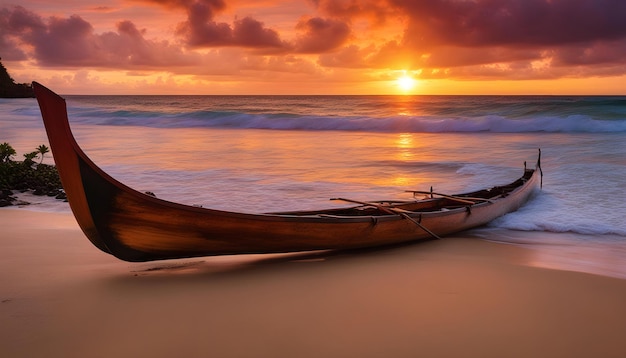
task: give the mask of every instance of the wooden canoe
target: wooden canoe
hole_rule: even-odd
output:
[[[208,209],[171,202],[134,190],[111,177],[92,162],[77,144],[70,129],[65,100],[42,85],[33,82],[34,88],[55,162],[73,214],[85,235],[99,249],[125,261],[144,261],[216,255],[262,253],[279,253],[300,251],[362,248],[429,239],[480,226],[523,205],[540,185],[540,154],[534,169],[524,168],[523,176],[509,184],[469,193],[454,195],[433,194],[422,200],[358,203],[350,207],[316,211],[305,211],[263,214],[250,214]]]

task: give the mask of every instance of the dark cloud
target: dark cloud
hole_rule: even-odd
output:
[[[404,37],[403,45],[418,55],[428,54],[425,60],[415,65],[426,69],[449,68],[448,76],[463,78],[487,78],[498,76],[517,79],[528,78],[552,78],[556,76],[594,76],[606,73],[625,73],[626,46],[626,2],[618,0],[482,0],[469,1],[449,0],[391,0],[393,4],[407,13],[409,21]],[[541,63],[537,67],[532,63]]]
[[[186,21],[178,25],[177,34],[184,37],[187,44],[193,47],[208,46],[223,46],[232,43],[232,30],[229,24],[223,23],[217,23],[213,21],[214,13],[214,9],[210,6],[201,2],[197,2],[190,5],[187,9],[188,17]]]
[[[417,47],[427,47],[447,45],[475,47],[486,46],[556,46],[565,44],[604,40],[613,40],[626,37],[626,2],[619,0],[478,0],[471,1],[460,0],[389,0],[392,4],[406,13],[410,22],[405,35],[406,44]]]
[[[558,66],[594,66],[606,64],[626,64],[626,39],[612,41],[600,41],[590,44],[576,44],[561,47],[553,51],[553,65]]]
[[[177,25],[176,33],[183,38],[186,44],[191,47],[226,47],[231,46],[252,49],[264,49],[269,53],[294,51],[298,53],[322,53],[337,49],[347,41],[350,34],[350,27],[344,22],[337,20],[314,17],[303,20],[295,26],[302,33],[292,45],[281,39],[277,31],[267,27],[260,21],[248,16],[241,19],[237,19],[231,24],[214,20],[216,15],[225,8],[225,4],[218,0],[200,0],[196,1],[180,0],[152,0],[148,2],[166,6],[172,6],[187,9],[187,20]]]
[[[31,43],[34,47],[37,59],[41,62],[48,65],[71,65],[92,64],[97,56],[102,49],[98,44],[99,41],[93,36],[93,27],[87,22],[78,16],[74,15],[66,19],[54,17],[50,18],[46,31],[38,32],[34,32],[30,38]]]
[[[332,67],[350,67],[423,69],[423,78],[502,78],[519,79],[614,75],[626,73],[626,2],[618,0],[390,0],[379,2],[387,4],[386,16],[396,16],[402,13],[407,23],[402,41],[389,41],[372,49],[372,45],[362,48],[352,45],[335,53],[320,56],[320,64]],[[355,9],[355,17],[364,15],[364,9],[371,5],[372,0],[336,1],[318,0],[317,5],[329,13],[346,16]]]
[[[212,11],[218,12],[223,10],[227,7],[225,1],[221,0],[130,0],[130,2],[135,2],[139,3],[152,4],[163,6],[170,8],[183,8],[187,9],[197,3],[204,5],[212,9]]]
[[[6,8],[0,9],[0,55],[4,59],[9,61],[13,60],[17,61],[26,59],[27,55],[20,47],[19,38],[28,27],[21,24],[34,20],[27,15],[29,15],[24,8],[19,7],[12,11]]]
[[[236,20],[234,24],[233,35],[233,41],[234,43],[244,47],[285,47],[285,44],[281,41],[277,32],[271,29],[264,27],[263,23],[249,17],[246,17],[240,20]]]
[[[11,34],[15,35],[27,32],[27,33],[41,31],[45,30],[46,26],[40,17],[34,13],[20,6],[16,6],[12,9],[4,8],[0,11],[0,25],[4,34]]]
[[[214,47],[235,46],[251,48],[283,48],[286,46],[284,42],[280,40],[278,33],[274,30],[264,27],[263,23],[250,17],[246,17],[242,19],[235,20],[233,25],[223,22],[219,23],[214,20],[217,11],[221,10],[223,7],[221,2],[209,1],[197,1],[189,4],[185,4],[187,11],[188,17],[186,21],[178,25],[177,34],[185,39],[186,44],[192,47]]]
[[[348,19],[365,18],[369,19],[373,24],[380,25],[386,23],[391,16],[396,17],[398,12],[385,1],[375,0],[318,0],[314,2],[318,10],[322,13],[334,18]]]
[[[295,47],[296,52],[303,53],[322,53],[334,50],[346,43],[349,38],[351,31],[349,26],[344,22],[337,20],[315,17],[300,21],[296,27],[301,33],[296,42]]]
[[[187,66],[187,72],[202,71],[202,67],[195,67],[204,60],[217,63],[227,58],[228,63],[218,69],[229,73],[257,69],[272,71],[315,71],[314,60],[300,54],[319,54],[317,65],[322,67],[421,70],[423,78],[491,79],[496,77],[518,79],[620,75],[626,72],[626,1],[620,0],[313,0],[315,7],[311,14],[303,13],[299,21],[293,23],[294,34],[287,42],[276,29],[252,16],[237,17],[225,22],[223,17],[228,6],[226,0],[123,0],[162,7],[181,14],[185,20],[175,26],[176,43],[149,39],[147,31],[126,20],[118,21],[114,31],[97,33],[88,21],[78,16],[44,18],[20,6],[0,8],[0,57],[13,60],[32,58],[43,66],[93,67],[135,70],[145,68],[172,69],[176,66]],[[393,33],[376,32],[385,30],[384,24],[392,24]],[[189,50],[202,47],[203,51]],[[256,56],[278,54],[282,56]]]
[[[139,66],[161,67],[165,68],[176,65],[189,65],[195,60],[194,56],[183,54],[180,48],[172,45],[166,41],[158,42],[144,39],[145,31],[137,29],[131,21],[122,21],[117,24],[117,32],[106,32],[102,34],[96,34],[91,24],[78,16],[74,15],[67,18],[51,17],[46,20],[34,13],[18,6],[11,9],[3,9],[0,15],[0,46],[7,43],[7,39],[20,44],[32,48],[32,55],[40,65],[49,66],[76,66],[103,67],[123,69]]]
[[[410,46],[421,49],[442,46],[473,47],[517,47],[558,46],[576,43],[619,40],[626,37],[626,1],[620,0],[313,0],[318,10],[332,17],[337,17],[349,21],[362,17],[375,18],[384,23],[403,17],[407,22],[403,45]]]

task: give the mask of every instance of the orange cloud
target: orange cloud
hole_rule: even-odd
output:
[[[63,2],[50,8],[39,2],[28,5],[31,0],[23,0],[23,6],[0,6],[0,56],[5,60],[42,68],[120,71],[162,71],[173,75],[220,76],[236,81],[253,77],[275,79],[282,73],[288,76],[302,75],[298,80],[325,81],[355,81],[359,78],[383,78],[400,70],[409,71],[423,79],[486,80],[523,80],[626,75],[626,2],[615,0],[315,0],[300,3],[279,0],[119,0],[112,6],[105,1]],[[147,9],[153,18],[144,16]]]
[[[370,15],[367,9],[386,8],[377,19],[383,23],[402,14],[407,23],[402,39],[375,44],[360,43],[352,44],[337,53],[320,56],[320,63],[329,67],[420,69],[424,78],[429,76],[465,79],[490,78],[533,79],[566,76],[591,76],[626,74],[626,17],[626,3],[612,0],[590,0],[573,2],[565,0],[478,0],[474,1],[452,0],[436,0],[340,1],[320,0],[317,5],[327,13],[354,19]],[[533,64],[543,62],[544,67],[538,68]]]

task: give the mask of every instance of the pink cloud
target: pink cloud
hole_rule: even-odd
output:
[[[216,13],[223,9],[223,3],[212,1],[197,1],[189,4],[183,4],[186,8],[188,17],[186,21],[178,24],[177,30],[177,34],[183,37],[188,45],[192,47],[204,47],[235,46],[251,48],[283,48],[285,45],[276,31],[265,27],[263,23],[250,17],[244,17],[243,19],[235,20],[233,25],[223,22],[219,23],[214,20]]]
[[[40,32],[45,30],[46,26],[40,17],[34,13],[27,10],[20,6],[16,6],[12,9],[4,8],[0,10],[0,29],[2,29],[2,34],[7,35],[17,35],[24,34],[28,35],[32,32]]]
[[[611,40],[626,36],[626,22],[624,18],[626,11],[626,2],[615,0],[479,0],[471,1],[449,0],[390,0],[391,4],[402,10],[408,15],[410,23],[407,29],[405,39],[407,44],[415,47],[448,45],[477,47],[484,46],[550,46],[601,40]]]
[[[387,1],[375,0],[316,0],[315,3],[320,12],[334,18],[338,18],[350,20],[360,18],[365,18],[370,19],[372,24],[379,25],[384,25],[389,19],[398,15],[397,10],[390,6]]]
[[[73,15],[66,19],[54,17],[49,19],[46,31],[38,31],[34,32],[30,39],[32,45],[34,46],[38,60],[43,63],[50,65],[83,64],[92,64],[96,56],[97,52],[101,51],[98,45],[98,41],[93,34],[93,27],[87,22],[77,15]]]
[[[187,43],[191,46],[222,46],[232,42],[232,30],[229,24],[223,23],[217,23],[213,21],[214,13],[214,8],[206,3],[196,2],[187,9],[188,16],[188,20],[178,25],[177,34],[184,37]]]
[[[17,61],[27,59],[27,54],[20,48],[19,39],[20,31],[19,24],[22,22],[19,18],[26,15],[23,11],[13,12],[3,7],[0,11],[0,55],[6,60],[12,60]]]
[[[249,17],[246,17],[235,21],[233,32],[233,42],[245,47],[274,47],[279,48],[287,46],[281,41],[277,32],[271,29],[264,27],[263,23]]]
[[[175,65],[190,65],[198,56],[182,54],[181,49],[165,41],[151,41],[144,38],[145,31],[139,31],[131,21],[120,21],[117,25],[117,32],[94,33],[92,25],[77,15],[73,15],[67,18],[51,17],[45,20],[38,15],[21,7],[15,7],[12,11],[5,9],[0,13],[0,29],[3,35],[0,39],[6,39],[9,34],[13,41],[32,48],[33,56],[41,66],[81,66],[120,68],[132,68],[139,65],[145,66],[164,67]],[[0,47],[0,52],[7,50]],[[0,45],[8,41],[4,40]]]
[[[201,4],[208,7],[212,9],[212,11],[218,12],[224,10],[226,7],[226,3],[222,0],[130,0],[129,2],[143,3],[150,4],[154,4],[171,8],[189,8],[195,4]]]
[[[270,14],[264,6],[275,5],[273,1],[258,3],[248,0],[229,2],[222,0],[121,0],[113,13],[108,7],[85,7],[90,10],[80,15],[42,16],[21,6],[0,8],[0,56],[8,60],[34,59],[42,66],[84,67],[134,70],[159,69],[179,73],[209,73],[203,63],[212,63],[210,74],[239,73],[243,71],[301,71],[312,74],[320,67],[375,69],[423,69],[422,77],[475,78],[540,78],[617,74],[626,72],[626,1],[617,0],[312,0],[314,7],[289,7],[289,16]],[[158,36],[168,36],[169,40],[149,38],[150,31],[137,26],[142,23],[137,10],[148,4],[157,13],[165,11],[173,13],[171,23],[163,22],[163,31]],[[303,55],[319,55],[317,63],[313,57]],[[133,11],[125,6],[132,2]],[[234,20],[223,20],[230,15]]]

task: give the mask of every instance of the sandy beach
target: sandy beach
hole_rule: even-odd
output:
[[[623,334],[626,330],[626,280],[582,273],[536,268],[528,265],[530,252],[520,247],[489,242],[461,234],[442,240],[390,248],[346,253],[318,253],[214,257],[144,263],[125,263],[99,251],[88,242],[70,214],[38,212],[21,209],[1,209],[0,218],[0,357],[412,357],[626,357]]]

